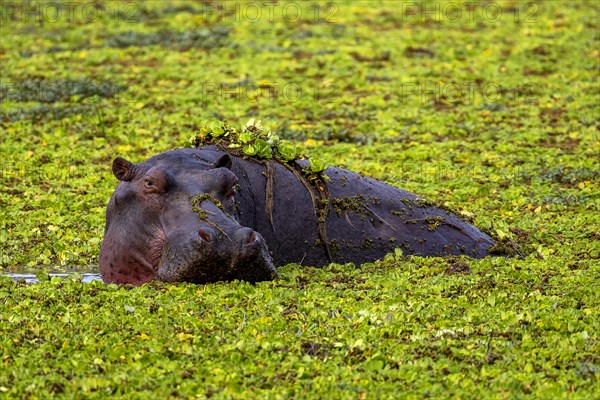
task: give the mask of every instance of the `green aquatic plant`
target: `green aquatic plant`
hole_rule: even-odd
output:
[[[305,160],[309,164],[301,166],[300,171],[309,181],[314,182],[319,178],[328,179],[323,173],[329,166],[327,162],[313,157],[309,158],[302,153],[302,149],[298,145],[282,139],[268,128],[263,126],[261,122],[252,118],[239,128],[231,126],[225,121],[212,121],[201,126],[197,133],[189,139],[189,143],[196,148],[206,145],[215,145],[233,155],[259,160],[272,160],[290,166],[296,165],[296,161]]]
[[[206,220],[208,216],[208,211],[201,207],[202,202],[206,200],[213,202],[221,211],[225,212],[220,201],[214,198],[211,194],[203,193],[204,194],[199,194],[193,197],[191,201],[192,209],[195,210],[198,215],[202,220]]]
[[[117,154],[141,159],[181,144],[210,119],[227,120],[240,131],[250,115],[267,122],[281,142],[268,159],[241,153],[254,133],[243,134],[239,154],[279,169],[274,157],[308,166],[298,152],[379,179],[427,199],[495,235],[501,255],[518,245],[526,257],[490,257],[483,260],[409,257],[401,236],[389,242],[391,254],[380,261],[360,266],[335,264],[319,269],[290,265],[278,269],[278,280],[256,284],[236,282],[201,285],[153,283],[134,288],[53,277],[33,286],[0,277],[0,398],[432,398],[493,398],[590,399],[597,397],[600,374],[600,302],[598,297],[600,204],[598,102],[598,6],[595,2],[541,1],[476,2],[440,7],[437,17],[426,2],[412,2],[403,15],[396,2],[295,2],[284,20],[282,4],[262,8],[262,19],[250,21],[255,8],[234,2],[97,2],[101,7],[82,8],[75,2],[2,3],[2,78],[0,84],[0,271],[95,269],[104,227],[106,203],[117,183],[110,173],[110,162]],[[428,204],[407,201],[389,206],[397,219]],[[72,93],[67,89],[73,81],[99,83]],[[344,202],[331,199],[331,210],[345,215]],[[298,97],[285,96],[285,85],[297,88]],[[303,10],[294,22],[295,4]],[[223,96],[218,84],[229,85]],[[208,200],[201,204],[216,212]]]

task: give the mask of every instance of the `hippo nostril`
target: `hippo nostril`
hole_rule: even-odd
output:
[[[198,232],[199,237],[203,240],[207,242],[208,242],[212,241],[212,234],[208,230],[204,228],[200,228]]]
[[[254,243],[257,239],[256,233],[253,230],[246,238],[246,244],[250,244]]]

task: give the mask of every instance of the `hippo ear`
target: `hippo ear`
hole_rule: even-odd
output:
[[[115,177],[121,181],[129,181],[132,179],[133,165],[131,162],[121,157],[117,157],[112,164],[112,170]]]
[[[227,197],[235,195],[235,187],[238,182],[238,179],[233,172],[229,171],[225,171],[225,173],[221,174],[219,187],[218,188],[218,193],[226,196]]]
[[[219,168],[223,167],[229,169],[231,169],[232,165],[231,157],[227,154],[222,154],[213,164],[214,168]]]

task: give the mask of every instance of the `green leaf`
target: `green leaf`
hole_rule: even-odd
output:
[[[252,145],[245,145],[242,150],[245,155],[250,156],[254,156],[256,155],[258,151],[256,147]]]
[[[48,272],[45,270],[41,270],[36,272],[36,278],[41,282],[48,281],[50,280],[50,276]]]
[[[293,160],[297,157],[298,153],[296,145],[280,144],[278,148],[278,151],[281,158],[286,162],[292,161]]]
[[[278,135],[269,133],[267,137],[267,143],[272,147],[278,147],[281,141]]]
[[[83,278],[82,274],[78,272],[73,272],[68,275],[67,278],[72,280],[75,281],[81,281]]]
[[[225,131],[223,127],[223,123],[221,122],[216,122],[218,123],[213,123],[210,128],[211,129],[211,133],[214,138],[219,137],[223,135]]]
[[[268,143],[265,140],[261,139],[256,139],[254,142],[254,146],[256,147],[257,155],[262,158],[268,159],[272,158],[272,150]]]
[[[252,136],[250,133],[246,132],[241,132],[238,137],[240,143],[245,144],[251,141],[252,140]]]
[[[329,164],[319,159],[313,158],[312,157],[309,161],[310,163],[310,167],[311,171],[315,173],[319,173],[325,170],[329,167]]]

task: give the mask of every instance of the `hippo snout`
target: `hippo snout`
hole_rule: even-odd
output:
[[[202,283],[236,279],[254,282],[273,279],[275,268],[264,239],[260,234],[249,228],[239,226],[235,227],[219,226],[215,228],[211,226],[181,227],[173,230],[166,235],[166,241],[157,274],[159,279],[165,281],[184,281]]]
[[[255,233],[256,232],[251,232],[250,234],[246,236],[244,245],[248,246],[258,242],[258,238]]]
[[[241,244],[242,248],[246,248],[253,249],[260,247],[261,243],[261,240],[256,232],[250,228],[242,227],[237,230],[235,236],[237,241]]]
[[[239,253],[236,258],[234,268],[229,277],[231,279],[238,279],[253,282],[269,280],[274,279],[276,269],[274,265],[265,240],[258,232],[246,227],[240,227],[235,234],[235,240],[239,246]]]

